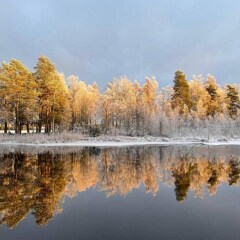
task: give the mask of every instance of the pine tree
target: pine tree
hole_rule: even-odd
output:
[[[14,120],[14,128],[16,133],[21,133],[22,127],[23,125],[27,125],[28,132],[29,130],[29,122],[33,119],[36,112],[34,106],[36,102],[37,93],[36,90],[36,85],[32,73],[19,61],[15,59],[12,59],[9,64],[3,63],[1,78],[1,96],[3,97],[5,106],[4,105],[5,110],[9,111],[7,115],[8,115],[9,117],[10,113]]]
[[[49,131],[48,127],[50,119],[51,103],[50,99],[50,95],[52,95],[51,88],[51,83],[53,79],[56,74],[56,70],[54,65],[48,58],[44,56],[40,56],[39,58],[36,66],[34,75],[37,83],[37,86],[39,93],[38,103],[39,107],[39,112],[38,127],[37,131],[40,132],[42,131],[42,125],[45,124],[45,132]]]
[[[176,70],[174,81],[174,92],[172,98],[172,107],[174,108],[178,108],[181,115],[184,113],[184,106],[185,104],[190,112],[192,104],[190,97],[189,85],[184,73],[180,70],[178,70],[177,72]]]
[[[38,127],[37,132],[41,132],[43,123],[44,124],[46,133],[50,133],[55,126],[55,123],[60,123],[61,119],[61,115],[64,111],[64,106],[68,99],[68,90],[65,83],[64,76],[56,71],[55,65],[45,56],[40,56],[36,65],[34,74],[36,83],[37,83],[37,88],[39,93],[38,98],[39,116],[38,123]]]
[[[227,86],[227,97],[226,97],[228,101],[228,110],[229,114],[232,119],[236,119],[238,115],[238,110],[240,107],[240,102],[239,95],[237,90],[234,86],[228,85]]]
[[[210,116],[214,117],[216,114],[221,112],[222,111],[221,107],[220,96],[218,92],[219,87],[216,82],[216,80],[213,76],[209,75],[208,76],[205,86],[206,84],[206,89],[209,95],[209,100],[207,106],[207,115]]]

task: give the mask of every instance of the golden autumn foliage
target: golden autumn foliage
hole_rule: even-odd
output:
[[[0,126],[6,134],[10,129],[14,129],[16,133],[21,133],[23,129],[29,132],[48,133],[65,130],[79,132],[93,136],[103,133],[107,134],[136,136],[149,135],[156,135],[165,137],[200,136],[207,138],[211,136],[232,137],[238,135],[240,119],[239,115],[240,103],[238,89],[238,85],[219,86],[214,76],[209,74],[205,81],[201,75],[192,77],[188,82],[185,75],[181,70],[175,71],[174,86],[163,87],[158,91],[160,83],[153,77],[146,77],[144,82],[141,86],[138,81],[131,81],[125,76],[113,79],[102,92],[99,91],[97,83],[87,84],[76,76],[72,75],[65,79],[64,74],[58,72],[54,64],[45,56],[40,56],[32,73],[19,61],[14,59],[7,63],[3,62],[0,68]]]

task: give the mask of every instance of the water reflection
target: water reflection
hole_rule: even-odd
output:
[[[218,188],[222,183],[226,183],[230,186],[234,185],[238,187],[240,180],[240,153],[238,148],[232,149],[228,153],[228,148],[220,147],[210,148],[205,146],[171,147],[156,147],[107,148],[57,149],[30,149],[26,148],[12,149],[1,149],[0,154],[0,224],[5,224],[12,229],[15,226],[30,213],[33,214],[37,224],[42,225],[46,225],[51,218],[56,214],[62,211],[61,204],[65,197],[74,197],[79,193],[91,188],[96,188],[96,190],[105,192],[107,197],[117,194],[124,196],[134,189],[138,189],[142,184],[145,186],[146,192],[150,192],[153,196],[160,192],[160,185],[165,184],[174,187],[177,201],[185,201],[187,194],[190,190],[198,197],[203,198],[207,188],[209,195],[216,194]]]

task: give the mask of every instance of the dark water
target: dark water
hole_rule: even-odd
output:
[[[240,239],[240,147],[179,146],[161,147],[99,148],[15,148],[7,147],[0,149],[0,240],[31,240],[54,239],[58,240],[93,239],[188,239]]]

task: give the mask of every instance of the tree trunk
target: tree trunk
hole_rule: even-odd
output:
[[[52,132],[55,132],[55,118],[53,116],[53,120],[51,125],[52,127]]]
[[[22,130],[22,124],[23,123],[19,122],[18,127],[18,133],[21,134]]]
[[[15,133],[18,134],[19,127],[18,126],[18,119],[16,115],[15,125],[14,128],[15,129]]]
[[[27,132],[28,134],[30,131],[29,127],[29,123],[28,120],[26,124]]]
[[[48,120],[49,122],[48,117],[48,112],[46,110],[46,114],[45,127],[45,133],[48,133],[49,129],[48,131]]]
[[[52,126],[50,119],[48,124],[49,124],[48,130],[48,134],[51,133],[52,127]]]
[[[4,133],[7,133],[8,131],[8,126],[7,121],[5,121],[4,126]]]
[[[15,109],[15,133],[18,134],[19,132],[19,117],[18,104],[16,104]]]
[[[48,123],[46,121],[45,126],[45,133],[48,133]]]
[[[73,131],[75,127],[76,118],[73,112],[72,114],[70,128],[70,130]]]
[[[40,119],[37,124],[37,128],[36,132],[39,133],[43,132],[42,131],[42,122]]]

